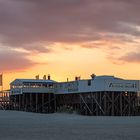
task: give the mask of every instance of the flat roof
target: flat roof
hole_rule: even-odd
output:
[[[57,82],[53,80],[49,80],[37,79],[15,79],[11,84],[15,82],[15,81],[19,81],[25,83],[23,82],[28,83],[55,83]]]

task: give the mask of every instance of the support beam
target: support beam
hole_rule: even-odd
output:
[[[114,92],[112,92],[112,108],[111,112],[112,110],[111,115],[114,116]]]
[[[44,96],[45,98],[44,93],[42,93],[42,113],[46,112],[45,111],[44,98]]]
[[[35,103],[36,107],[35,105],[35,111],[38,112],[38,93],[34,94],[36,95],[35,99]]]
[[[82,100],[84,104],[89,111],[91,115],[92,113],[92,112],[88,106],[82,95],[80,93],[81,102]]]
[[[119,102],[120,106],[120,116],[124,115],[123,114],[122,105],[122,93],[120,93],[120,98]]]
[[[54,93],[54,112],[58,111],[57,110],[56,99],[56,95]]]
[[[31,92],[30,94],[30,98],[29,96],[30,100],[30,111],[33,111],[33,97],[31,96],[33,96]]]
[[[106,92],[104,92],[104,115],[107,115],[107,109],[106,105],[107,103],[106,96]]]
[[[19,102],[18,107],[19,105],[19,110],[21,110],[21,95],[19,93],[18,97],[19,95]]]
[[[129,107],[128,112],[129,117],[131,114],[131,96],[130,98],[131,94],[132,93],[128,93],[128,102],[129,100],[128,107]]]

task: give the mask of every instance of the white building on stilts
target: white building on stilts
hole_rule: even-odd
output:
[[[140,91],[140,80],[126,80],[112,76],[98,76],[92,75],[92,79],[82,80],[79,78],[77,78],[73,81],[61,82],[57,82],[49,79],[45,80],[27,79],[16,79],[10,84],[11,88],[10,93],[11,102],[13,105],[13,109],[37,112],[45,112],[49,113],[57,111],[64,107],[77,111],[81,114],[92,115],[108,115],[115,116],[113,115],[121,116],[136,115],[138,109],[139,103],[138,99]]]

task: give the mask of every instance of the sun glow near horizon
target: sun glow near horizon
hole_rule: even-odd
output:
[[[27,79],[29,78],[34,79],[36,75],[40,74],[40,78],[41,78],[46,74],[51,74],[53,80],[60,81],[66,81],[67,77],[70,80],[74,80],[75,75],[76,76],[81,76],[82,79],[85,79],[90,78],[90,74],[94,73],[97,75],[114,75],[122,78],[131,79],[140,79],[139,71],[140,67],[137,63],[128,63],[114,64],[111,59],[107,55],[105,50],[101,48],[96,48],[90,49],[87,47],[82,47],[81,44],[62,44],[60,43],[54,46],[52,51],[48,53],[38,53],[36,54],[34,53],[29,56],[29,59],[38,63],[34,66],[27,69],[22,69],[18,71],[7,71],[4,75],[4,89],[8,89],[9,87],[9,83],[13,81],[14,79],[19,78],[23,78]],[[137,66],[137,69],[132,69]]]

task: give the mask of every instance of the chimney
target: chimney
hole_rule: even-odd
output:
[[[81,77],[79,76],[78,78],[76,75],[75,80],[76,81],[80,80]]]
[[[36,80],[39,80],[39,75],[37,75],[35,76]]]
[[[78,81],[78,77],[76,75],[75,80],[76,81]]]
[[[44,75],[43,78],[43,80],[46,80],[46,75]]]
[[[51,78],[50,73],[48,76],[48,80],[52,79]]]

